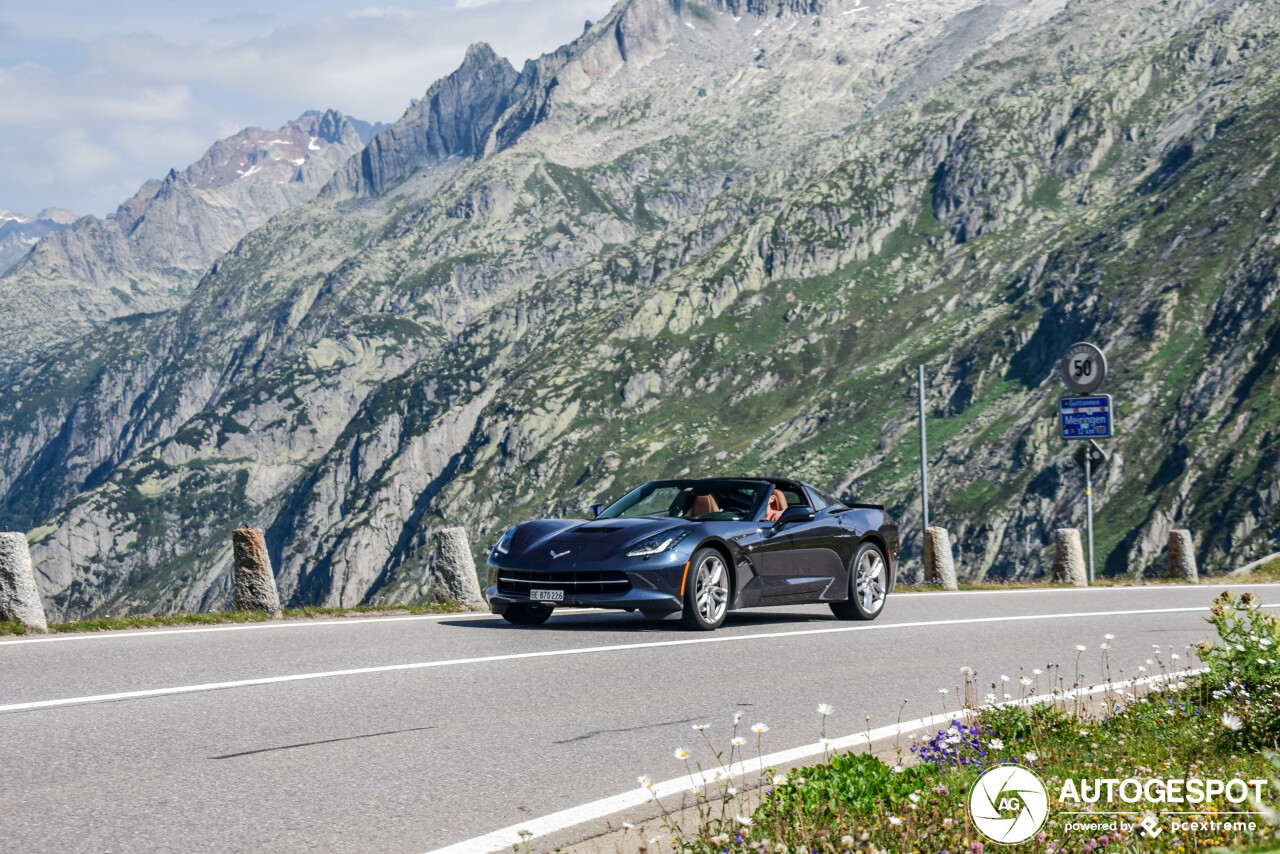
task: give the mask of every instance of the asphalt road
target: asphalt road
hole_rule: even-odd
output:
[[[669,623],[646,623],[636,615],[592,612],[558,615],[541,628],[515,628],[487,615],[310,622],[205,630],[163,630],[0,642],[0,843],[2,851],[361,851],[426,852],[533,818],[636,788],[640,773],[660,780],[681,775],[672,750],[682,745],[711,760],[690,725],[709,722],[712,741],[727,749],[733,712],[743,712],[743,725],[767,722],[766,753],[816,742],[819,730],[818,703],[834,705],[827,734],[841,736],[907,719],[955,708],[961,666],[976,668],[984,684],[1009,674],[1015,696],[1019,672],[1058,663],[1070,679],[1080,643],[1089,646],[1080,663],[1088,681],[1101,681],[1100,644],[1109,632],[1112,674],[1132,676],[1158,645],[1166,662],[1172,649],[1188,665],[1187,645],[1213,636],[1203,614],[1218,585],[942,594],[895,594],[880,619],[870,625],[836,622],[824,607],[791,607],[730,614],[727,626],[711,635],[688,633]],[[1266,603],[1280,603],[1280,585],[1251,585]]]

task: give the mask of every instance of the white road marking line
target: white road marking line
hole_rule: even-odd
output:
[[[765,768],[778,767],[829,752],[833,753],[883,739],[950,722],[965,715],[964,709],[870,730],[831,740],[830,746],[815,744],[798,747],[681,777],[653,784],[653,795],[659,798],[690,792],[704,787],[726,773],[736,778],[761,773]],[[554,813],[428,852],[428,854],[491,854],[523,845],[523,834],[529,839],[540,837],[650,802],[653,798],[643,787],[624,793]],[[997,705],[1026,705],[1101,693],[1208,672],[1206,667],[1066,691],[1061,694],[1030,697]]]
[[[140,637],[156,637],[169,635],[293,628],[362,625],[405,621],[428,620],[498,618],[486,612],[457,612],[445,614],[386,617],[356,617],[306,620],[302,619],[243,624],[206,626],[176,629],[112,630],[20,638],[0,641],[0,646]],[[1180,591],[1192,589],[1182,585],[1136,585],[1129,587],[1090,587],[1086,588],[1064,587],[1037,589],[938,591],[903,592],[904,597],[987,595],[1001,595],[1019,593],[1070,593],[1127,590],[1148,592],[1165,590]],[[613,613],[614,609],[590,608],[557,609],[554,616],[594,613]],[[1231,588],[1248,587],[1280,587],[1280,583],[1259,583],[1227,583]]]
[[[394,622],[428,620],[435,621],[454,618],[467,619],[499,619],[496,615],[481,611],[440,614],[381,617],[343,617],[262,622],[258,623],[204,626],[192,628],[124,631],[111,630],[43,636],[0,641],[0,646],[27,644],[138,637],[154,637],[172,635],[287,628],[374,625]],[[559,609],[558,614],[596,613],[604,609]]]
[[[0,712],[8,712],[199,692],[337,677],[426,669],[540,658],[681,646],[740,642],[816,635],[938,626],[979,624],[1053,619],[1072,619],[1134,615],[1205,612],[1207,607],[1192,607],[1023,615],[880,624],[864,624],[829,628],[691,638],[679,640],[561,649],[369,667],[141,690],[68,698],[25,702],[0,706]]]

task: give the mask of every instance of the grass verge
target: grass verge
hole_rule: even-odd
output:
[[[1085,702],[1077,656],[1074,682],[1037,670],[994,681],[983,705],[965,710],[946,727],[899,750],[896,763],[867,754],[845,753],[780,776],[766,770],[764,788],[739,792],[729,780],[714,780],[697,791],[697,822],[670,823],[667,839],[645,847],[700,854],[980,854],[1002,848],[978,830],[967,807],[974,784],[996,765],[1029,769],[1043,782],[1048,802],[1048,817],[1016,850],[1041,854],[1068,852],[1270,852],[1280,845],[1280,625],[1280,617],[1262,611],[1251,593],[1235,598],[1228,592],[1215,599],[1208,619],[1219,631],[1220,643],[1179,651],[1154,651],[1142,678],[1151,680],[1144,689],[1118,688]],[[1124,797],[1128,780],[1182,794],[1185,804]],[[1024,809],[1004,790],[989,805],[997,818],[1018,819]],[[1243,798],[1239,787],[1194,800],[1213,781],[1259,781]],[[1024,703],[998,703],[998,694],[1019,686]],[[1196,657],[1208,671],[1191,677],[1179,674]],[[1103,671],[1109,675],[1109,636],[1101,647]],[[1150,815],[1161,832],[1152,836],[1139,824]],[[742,744],[736,719],[729,763]],[[970,690],[976,687],[977,673],[964,674]],[[709,743],[718,765],[725,760]]]
[[[234,611],[152,616],[117,616],[96,618],[70,622],[49,624],[48,633],[71,633],[179,626],[266,622],[271,618],[263,611]],[[424,615],[454,613],[468,611],[467,606],[460,602],[451,601],[423,605],[401,606],[361,606],[346,608],[310,607],[284,609],[281,616],[287,620],[405,615]],[[13,621],[0,621],[0,635],[23,635],[31,633],[21,623]]]

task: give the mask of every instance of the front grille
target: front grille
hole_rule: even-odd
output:
[[[569,595],[579,594],[626,593],[631,589],[629,581],[623,572],[615,571],[555,572],[501,569],[498,573],[498,589],[501,594],[526,595],[533,589],[562,589]]]

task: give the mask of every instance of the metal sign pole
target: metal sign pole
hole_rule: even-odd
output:
[[[918,369],[918,391],[920,434],[920,459],[922,482],[922,503],[923,529],[927,530],[929,526],[929,509],[927,463],[927,445],[926,436],[924,366],[920,365]]]
[[[1088,581],[1091,586],[1094,582],[1094,552],[1092,490],[1092,473],[1091,454],[1086,450],[1085,457],[1086,497],[1087,519],[1088,559]]]

